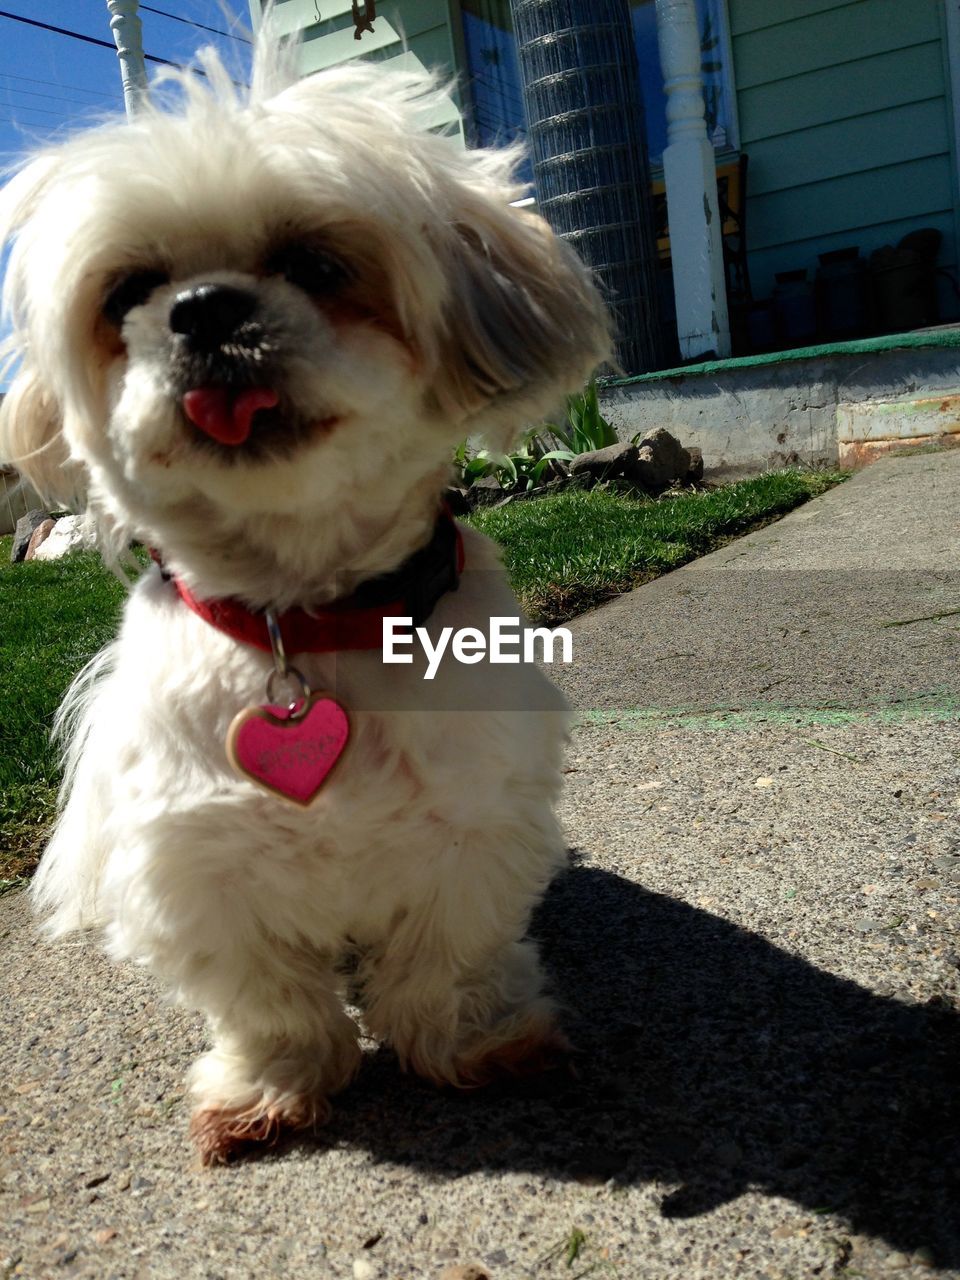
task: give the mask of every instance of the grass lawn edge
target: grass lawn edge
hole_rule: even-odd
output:
[[[466,522],[499,543],[510,579],[527,616],[535,623],[558,626],[614,598],[773,523],[801,505],[845,481],[851,473],[837,469],[789,468],[711,488],[670,491],[658,498],[626,496],[601,489],[569,491],[475,511]]]

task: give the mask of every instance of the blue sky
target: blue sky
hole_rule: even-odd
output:
[[[0,16],[0,166],[5,168],[26,151],[76,129],[105,110],[123,111],[118,61],[114,48],[102,48],[72,37],[32,27],[13,18]],[[248,47],[237,39],[197,28],[191,22],[230,33],[232,12],[238,18],[237,35],[248,34],[249,15],[245,0],[222,4],[217,0],[153,0],[148,7],[141,7],[145,52],[179,63],[189,63],[197,48],[210,42],[222,50],[229,66],[246,66]],[[0,0],[0,12],[43,22],[82,35],[113,43],[106,0]]]

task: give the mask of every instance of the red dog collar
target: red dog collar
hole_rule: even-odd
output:
[[[442,595],[457,588],[464,563],[462,535],[446,508],[439,516],[430,541],[395,571],[364,582],[352,595],[315,610],[294,607],[277,616],[287,654],[381,649],[383,619],[390,617],[412,617],[414,627],[424,624]],[[237,599],[200,600],[176,577],[165,572],[159,554],[151,552],[164,574],[171,581],[184,603],[207,623],[241,643],[248,644],[269,653],[271,645],[264,614],[250,609]]]

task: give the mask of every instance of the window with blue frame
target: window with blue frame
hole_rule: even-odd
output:
[[[525,126],[518,56],[512,28],[509,0],[461,0],[473,141],[479,145],[497,145],[525,136]],[[696,0],[700,31],[708,134],[718,152],[737,148],[732,79],[722,0]],[[631,0],[631,13],[651,163],[658,165],[666,144],[666,106],[657,42],[654,0]]]

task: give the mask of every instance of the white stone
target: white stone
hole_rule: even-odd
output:
[[[75,551],[87,548],[90,544],[84,529],[83,517],[77,516],[67,516],[57,520],[52,531],[35,552],[34,560],[56,560]]]

